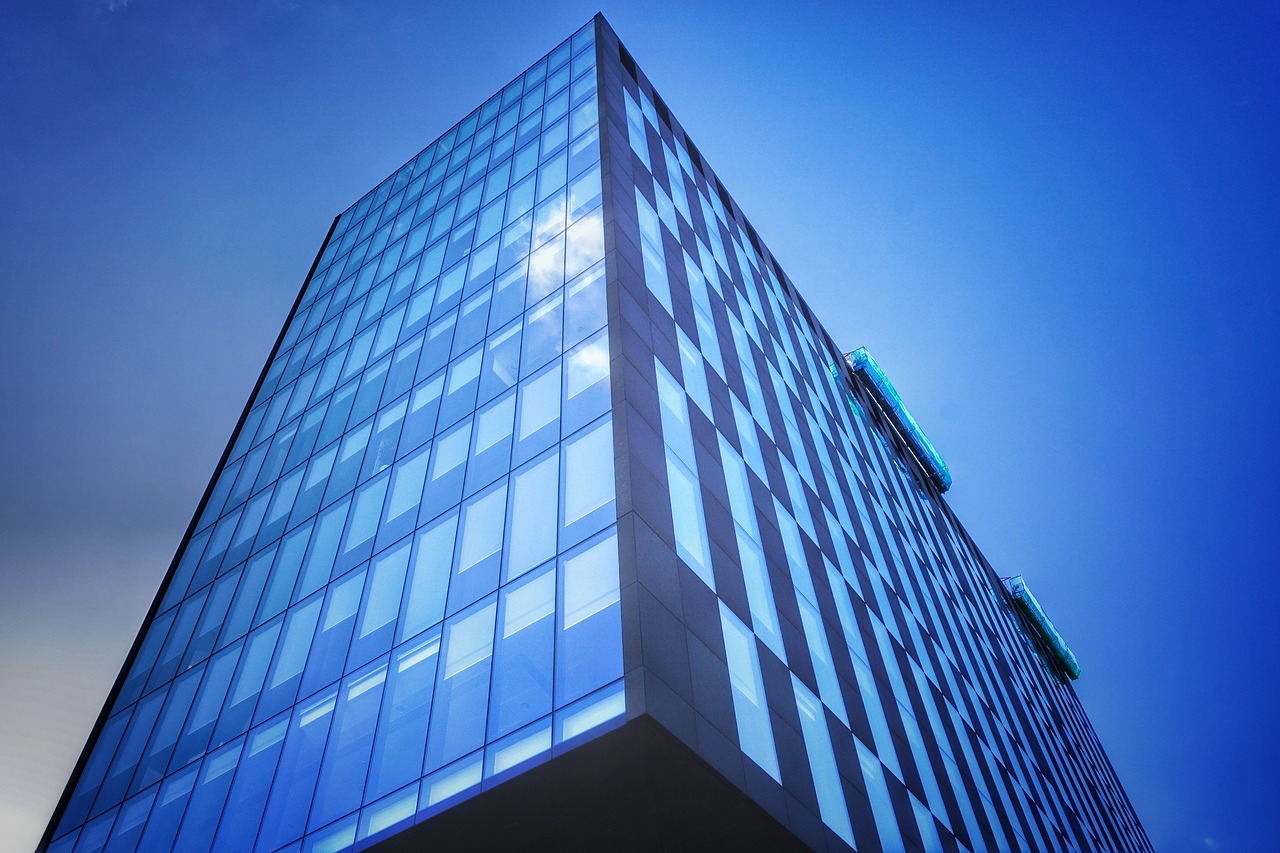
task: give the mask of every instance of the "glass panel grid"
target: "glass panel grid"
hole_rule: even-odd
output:
[[[613,479],[598,463],[611,456],[595,54],[592,23],[341,215],[233,448],[55,836],[77,850],[132,849],[137,844],[229,850],[339,850],[475,792],[483,778],[524,766],[551,747],[554,714],[622,677]],[[599,710],[561,725],[554,741],[577,736],[616,715]],[[582,663],[557,677],[557,654]],[[547,523],[536,514],[547,505],[563,509]],[[577,476],[588,455],[594,476]]]

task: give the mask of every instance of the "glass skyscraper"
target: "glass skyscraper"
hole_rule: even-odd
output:
[[[951,477],[872,357],[836,346],[606,22],[598,16],[335,219],[40,846],[49,853],[458,849],[742,848],[886,851],[1149,850],[1150,844],[1069,684],[1080,668],[1021,579],[1007,583],[989,566],[941,497]]]

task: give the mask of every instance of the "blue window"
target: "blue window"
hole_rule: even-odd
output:
[[[817,699],[793,673],[792,680],[804,741],[817,794],[821,816],[825,824],[850,845],[854,845],[853,834],[822,704]]]
[[[551,450],[545,455],[530,462],[512,475],[509,513],[511,521],[508,527],[506,580],[514,579],[556,555],[558,519],[557,503],[550,498],[559,494],[559,455],[557,450]]]
[[[622,663],[617,542],[615,533],[611,530],[573,549],[561,558],[558,572],[556,660],[556,705],[561,707],[622,676]]]
[[[387,675],[388,665],[385,658],[346,677],[340,688],[324,758],[317,778],[316,789],[308,822],[309,828],[315,829],[357,809],[361,804],[365,780],[369,768],[375,730]]]
[[[417,534],[404,598],[399,636],[403,639],[414,637],[422,631],[440,622],[444,617],[449,578],[451,571],[458,517],[457,512],[452,512],[432,522]]]
[[[721,601],[720,613],[740,744],[743,752],[777,781],[781,783],[781,778],[754,636]]]
[[[296,706],[291,717],[269,797],[265,809],[255,851],[273,851],[303,835],[337,699],[337,688],[332,688]]]
[[[229,792],[223,818],[212,849],[216,851],[251,851],[267,801],[262,792],[268,790],[277,766],[289,720],[286,713],[250,731],[241,754],[240,764]]]
[[[209,754],[201,765],[198,780],[191,792],[178,835],[173,847],[174,851],[189,851],[208,850],[209,839],[213,837],[220,817],[245,744],[245,737],[240,738]]]
[[[499,597],[498,631],[495,642],[493,680],[489,711],[488,736],[490,740],[497,739],[551,712],[553,703],[552,686],[556,578],[554,570],[549,568],[505,587]]]
[[[437,681],[428,736],[425,768],[429,770],[440,767],[478,748],[483,745],[494,640],[496,602],[490,598],[447,620],[444,627],[441,664]]]
[[[365,800],[377,799],[421,777],[429,714],[434,690],[440,646],[440,632],[436,630],[421,636],[399,648],[393,653],[384,690],[386,698],[382,705],[371,756]]]

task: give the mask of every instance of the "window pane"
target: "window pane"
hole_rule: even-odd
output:
[[[740,744],[743,752],[777,781],[781,782],[780,771],[777,759],[768,709],[765,698],[763,681],[754,637],[721,601],[720,612]]]
[[[451,571],[458,514],[453,512],[420,532],[416,538],[412,570],[409,577],[400,636],[406,639],[443,620],[446,592]]]
[[[549,753],[552,746],[552,733],[550,719],[533,725],[502,740],[490,744],[486,751],[488,755],[488,764],[486,775],[494,776],[520,766],[537,757]]]
[[[269,791],[290,719],[285,713],[275,720],[265,723],[249,734],[239,767],[227,798],[227,806],[212,848],[215,853],[234,853],[251,849],[258,830],[266,803],[265,793]],[[146,849],[168,849],[160,847],[147,847]]]
[[[457,568],[449,590],[449,612],[465,607],[497,587],[506,508],[506,480],[494,487],[467,500],[462,507],[459,533],[460,541]]]
[[[283,636],[276,654],[276,658],[255,714],[255,719],[262,720],[284,709],[296,699],[299,684],[311,647],[323,600],[318,594],[308,603],[290,612],[285,625]]]
[[[216,581],[208,599],[197,629],[185,655],[183,669],[187,669],[195,663],[205,658],[213,650],[215,642],[224,622],[242,572],[236,570],[223,576]]]
[[[898,822],[883,771],[883,766],[875,753],[865,746],[855,737],[854,741],[856,747],[867,796],[870,801],[881,846],[885,851],[903,850],[905,846],[898,827]]]
[[[543,373],[522,383],[519,404],[519,413],[518,439],[524,440],[532,436],[540,429],[555,421],[559,414],[561,376],[558,362]]]
[[[410,544],[407,540],[404,544],[393,550],[378,557],[373,561],[364,611],[359,624],[357,636],[363,638],[394,620],[399,611],[410,554]]]
[[[692,475],[680,460],[668,451],[667,468],[677,552],[704,582],[714,590],[714,578],[710,570],[707,541],[702,506],[700,487]]]
[[[441,766],[483,745],[497,604],[491,599],[455,617],[445,624],[443,653],[444,659],[432,712],[425,767],[429,769]]]
[[[625,695],[622,681],[618,680],[608,687],[604,688],[555,714],[555,740],[561,743],[583,735],[611,721],[620,719],[625,712]]]
[[[667,447],[669,454],[674,454],[689,468],[696,464],[693,447],[693,441],[687,406],[687,399],[684,390],[659,361],[655,357],[655,368],[661,416],[663,440]]]
[[[621,634],[617,541],[613,531],[584,545],[562,558],[560,566],[560,610],[557,643],[556,706],[563,706],[622,675]]]
[[[223,704],[229,685],[237,666],[242,646],[237,644],[215,655],[206,668],[203,682],[181,736],[176,746],[170,762],[170,767],[180,767],[205,750],[209,743],[218,714]]]
[[[559,192],[537,206],[534,214],[532,246],[536,248],[542,247],[547,241],[560,234],[565,229],[565,211],[566,197],[564,192]],[[529,301],[535,303],[548,294],[552,288],[544,288],[537,278],[531,278]]]
[[[515,323],[507,328],[489,337],[487,342],[479,392],[480,401],[485,401],[516,384],[518,377],[518,369],[520,350],[521,324]]]
[[[489,714],[489,738],[499,737],[552,712],[552,678],[555,596],[555,572],[549,569],[524,582],[510,585],[502,591],[500,598],[500,631],[495,655],[492,696]]]
[[[377,525],[382,513],[383,503],[389,479],[389,475],[384,475],[361,487],[357,492],[354,500],[343,554],[352,554],[362,549],[366,557],[377,529]]]
[[[792,681],[804,739],[823,822],[852,847],[854,842],[849,816],[822,705],[793,673]]]
[[[361,804],[377,720],[388,669],[385,657],[381,663],[344,679],[317,784],[308,824],[309,830],[321,827],[335,819],[356,809]]]
[[[568,284],[566,288],[566,314],[565,345],[570,346],[604,326],[607,320],[607,307],[605,299],[604,264],[598,264]]]
[[[511,436],[514,424],[515,406],[515,393],[505,396],[486,408],[480,411],[476,418],[475,452],[477,456],[494,446],[503,439]]]
[[[313,642],[313,650],[309,658],[303,680],[301,695],[305,696],[317,689],[333,683],[342,674],[358,608],[365,583],[365,571],[356,571],[347,575],[329,587],[319,630]]]
[[[349,505],[349,500],[344,500],[323,512],[319,518],[311,544],[311,550],[304,563],[297,593],[298,598],[305,597],[325,585],[330,579]]]
[[[408,407],[408,398],[404,399],[382,411],[375,420],[375,431],[371,439],[363,471],[364,476],[378,473],[389,467],[395,459],[403,421]]]
[[[215,736],[216,740],[223,741],[240,734],[248,729],[251,716],[264,683],[284,619],[279,618],[250,635],[240,662],[240,667],[233,682],[223,710],[218,720]]]
[[[428,716],[434,689],[441,633],[437,630],[402,647],[393,654],[386,687],[387,697],[383,704],[371,759],[366,798],[373,799],[395,790],[420,776],[425,748]]]
[[[329,484],[326,490],[326,498],[331,500],[348,492],[355,486],[373,426],[371,421],[348,435],[341,443],[337,459],[330,476]]]
[[[812,603],[801,596],[797,596],[802,624],[823,704],[827,706],[839,719],[847,725],[848,719],[840,687],[832,660],[824,626],[818,611]]]
[[[248,565],[247,572],[266,574],[267,567],[271,567],[270,575],[255,624],[259,624],[279,614],[290,604],[311,532],[311,525],[307,525],[289,534],[278,549],[271,549],[255,557]],[[272,556],[276,557],[274,567],[272,567]]]
[[[173,849],[175,837],[190,794],[194,787],[199,769],[198,764],[192,766],[168,778],[162,785],[140,844],[142,850],[164,850]]]
[[[446,433],[437,440],[431,470],[431,480],[439,480],[459,466],[465,461],[471,434],[472,421],[468,420]]]
[[[273,850],[301,836],[306,828],[306,822],[337,699],[336,689],[331,689],[307,702],[298,705],[293,713],[258,838],[258,850]]]
[[[389,498],[386,513],[387,523],[395,522],[407,513],[412,513],[416,518],[416,511],[421,500],[429,455],[428,449],[423,449],[399,462],[392,474]]]
[[[609,375],[608,335],[602,332],[591,340],[577,347],[565,356],[565,397],[571,400]]]
[[[599,166],[579,175],[570,183],[568,201],[569,215],[571,220],[576,219],[583,213],[598,205],[601,198],[601,178]]]
[[[482,349],[476,349],[467,355],[455,360],[450,366],[447,377],[445,389],[446,399],[460,393],[479,377],[480,370],[483,353]]]
[[[557,507],[552,497],[558,495],[559,467],[559,454],[554,449],[547,456],[529,465],[514,475],[512,489],[507,572],[507,579],[515,578],[554,556],[556,551]]]
[[[569,227],[566,233],[567,244],[564,274],[565,279],[571,279],[592,265],[604,258],[604,246],[602,217],[599,210],[584,216]]]
[[[611,419],[606,418],[594,426],[566,441],[564,445],[564,457],[565,461],[563,514],[565,527],[614,500],[613,436]]]
[[[786,656],[769,576],[761,547],[737,527],[737,540],[742,571],[752,617],[752,623],[755,633],[786,664]]]
[[[158,780],[163,776],[177,739],[194,698],[203,673],[203,667],[187,671],[173,682],[167,691],[168,695],[164,708],[156,724],[146,754],[141,761],[130,790],[136,792]]]
[[[459,571],[466,571],[482,560],[497,553],[501,547],[505,514],[506,485],[502,484],[484,494],[471,499],[463,508],[462,529],[462,541],[459,558]]]
[[[283,479],[274,494],[266,516],[264,529],[268,529],[284,521],[293,507],[294,502],[302,482],[303,472],[300,468],[292,474]]]
[[[198,776],[198,781],[190,797],[179,835],[174,846],[178,850],[198,850],[207,848],[209,839],[213,834],[223,809],[228,790],[236,771],[244,745],[244,739],[240,738],[208,756],[204,761]]]
[[[527,374],[547,363],[561,353],[562,345],[563,297],[557,293],[529,311],[525,322],[523,340],[522,373]],[[532,289],[535,275],[547,276],[552,273],[538,271],[538,264],[562,264],[562,259],[557,256],[549,260],[545,256],[549,248],[558,247],[559,243],[554,242],[535,252],[530,261],[530,288]],[[555,274],[560,277],[556,285],[563,284],[563,275],[557,267]]]

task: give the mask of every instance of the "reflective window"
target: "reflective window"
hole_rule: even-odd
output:
[[[740,744],[744,753],[777,781],[782,782],[777,758],[758,656],[753,636],[722,602],[719,606]]]
[[[567,440],[564,445],[563,502],[563,524],[568,528],[591,513],[611,503],[614,497],[613,444],[612,421],[606,418]]]
[[[495,649],[492,694],[489,706],[489,739],[495,739],[550,713],[552,709],[552,682],[545,676],[552,671],[556,580],[555,572],[549,569],[520,582],[506,586],[499,597],[498,635]]]
[[[319,771],[308,826],[311,830],[319,828],[359,807],[362,800],[362,786],[351,782],[366,777],[388,667],[385,659],[345,678],[339,691],[324,758]]]
[[[270,794],[267,798],[256,850],[274,850],[303,835],[337,700],[337,688],[326,691],[296,706],[290,720]]]
[[[393,652],[386,688],[386,699],[383,703],[371,754],[366,799],[375,799],[420,776],[425,748],[428,714],[433,694],[440,643],[440,633],[434,630]]]
[[[709,554],[700,490],[697,480],[686,466],[673,453],[667,456],[667,470],[672,509],[672,517],[678,554],[708,586],[714,589],[714,579],[710,571]]]
[[[317,595],[303,605],[291,611],[286,620],[281,639],[255,714],[257,720],[264,719],[286,708],[296,700],[297,692],[319,618],[322,602],[321,596]]]
[[[469,604],[497,587],[507,504],[506,485],[505,481],[464,501],[461,512],[459,542],[455,573],[450,583],[449,610],[453,611]]]
[[[422,448],[397,463],[391,476],[385,516],[379,534],[379,539],[394,540],[400,534],[409,532],[416,522],[426,476],[429,458],[429,448]]]
[[[489,600],[453,617],[444,624],[442,663],[436,687],[428,736],[425,764],[427,769],[437,768],[483,745],[494,637],[496,602]]]
[[[556,550],[558,519],[557,505],[548,499],[559,492],[559,455],[553,450],[543,457],[528,464],[513,474],[511,492],[510,523],[508,531],[506,580],[513,579],[555,555]]]
[[[617,542],[612,531],[583,545],[561,558],[559,572],[556,678],[557,705],[572,701],[622,675]]]
[[[286,713],[250,731],[241,755],[241,760],[228,794],[223,818],[212,847],[213,851],[234,851],[251,849],[266,805],[262,792],[268,789],[277,766],[289,720]]]
[[[855,842],[822,706],[793,673],[792,681],[807,753],[823,822],[851,846]]]

